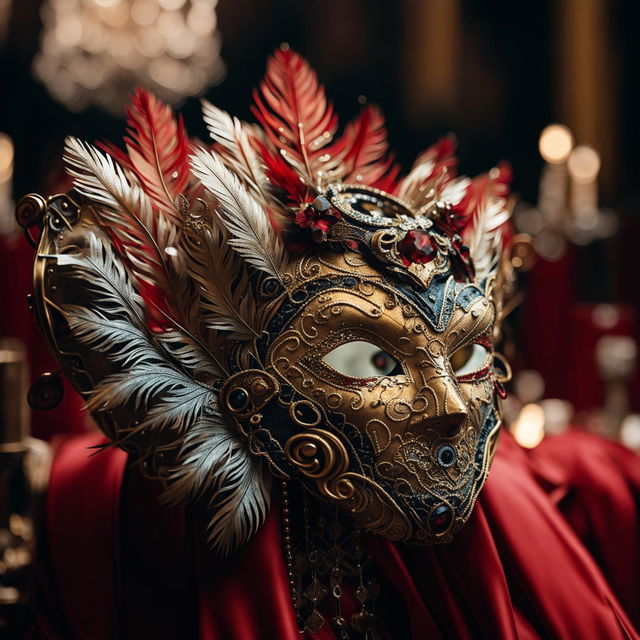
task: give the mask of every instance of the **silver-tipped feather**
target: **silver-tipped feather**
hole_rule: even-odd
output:
[[[97,148],[70,136],[66,141],[64,157],[69,174],[73,177],[76,189],[97,204],[94,209],[98,222],[117,237],[130,264],[133,277],[154,287],[163,294],[174,317],[184,319],[190,325],[189,311],[192,305],[190,289],[185,264],[178,250],[180,243],[180,229],[174,218],[154,212],[150,200],[132,173],[126,173],[109,155],[101,153]]]
[[[229,233],[229,243],[246,262],[255,268],[266,273],[282,282],[282,277],[288,264],[288,260],[282,240],[273,228],[265,211],[249,194],[234,174],[228,170],[216,155],[203,149],[198,149],[192,157],[193,172],[211,194],[218,200],[220,217]]]
[[[242,439],[222,423],[220,417],[214,415],[200,420],[186,435],[176,466],[171,471],[171,484],[163,496],[166,501],[173,504],[189,499],[196,499],[206,493],[211,496],[209,502],[212,514],[208,528],[210,541],[221,554],[226,556],[251,538],[264,521],[270,502],[271,475],[262,460],[246,454]]]
[[[157,285],[167,284],[167,270],[165,254],[161,246],[172,246],[172,227],[165,223],[160,223],[155,234],[153,228],[152,209],[150,201],[140,186],[131,176],[127,177],[121,167],[109,156],[102,153],[96,148],[73,137],[66,138],[64,159],[69,173],[73,178],[76,189],[99,205],[95,210],[100,223],[111,229],[126,248],[126,253],[133,266],[134,275],[147,283]]]
[[[264,190],[263,186],[266,180],[261,161],[251,144],[248,125],[207,101],[203,99],[202,104],[203,116],[211,138],[219,144],[224,151],[223,160],[236,174],[243,178],[248,187],[264,200],[268,199],[268,195]]]
[[[217,391],[197,379],[199,372],[220,373],[189,335],[174,331],[163,335],[152,334],[144,322],[142,299],[134,291],[125,269],[108,244],[103,244],[95,234],[89,232],[89,244],[82,252],[56,256],[60,265],[68,268],[77,285],[85,288],[93,301],[92,310],[68,304],[62,310],[76,338],[87,345],[100,348],[106,359],[122,370],[99,380],[87,402],[88,408],[97,413],[131,406],[141,418],[136,429],[171,431],[183,440],[178,456],[180,464],[170,474],[167,498],[174,501],[193,498],[204,493],[208,495],[212,513],[209,529],[212,545],[226,555],[248,540],[263,522],[269,505],[270,477],[262,461],[250,455],[243,441],[228,424],[219,412]]]

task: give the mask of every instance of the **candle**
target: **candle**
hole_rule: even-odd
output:
[[[539,151],[545,162],[540,181],[539,202],[539,208],[545,218],[552,223],[559,223],[566,208],[567,200],[567,171],[566,164],[574,144],[573,136],[569,128],[561,124],[550,124],[542,131],[539,141]]]
[[[595,221],[598,211],[597,178],[601,164],[599,154],[591,147],[583,145],[577,147],[572,151],[568,161],[568,169],[571,180],[571,201],[574,217],[579,222]]]

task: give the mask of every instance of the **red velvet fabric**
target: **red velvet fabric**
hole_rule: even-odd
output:
[[[638,510],[640,506],[640,463],[637,455],[619,444],[576,429],[557,436],[547,436],[538,447],[528,452],[529,462],[540,483],[597,563],[636,627],[640,629],[640,531],[638,525]]]
[[[565,254],[557,260],[549,260],[539,257],[527,278],[526,295],[522,312],[522,336],[518,343],[522,346],[523,366],[540,372],[545,381],[545,397],[571,399],[573,389],[578,387],[576,380],[571,378],[572,363],[567,353],[567,348],[572,342],[570,319],[575,298],[576,268],[576,259],[574,247],[568,246]]]
[[[119,611],[120,577],[119,520],[120,492],[127,455],[121,450],[113,449],[97,454],[90,449],[105,439],[101,436],[83,435],[67,441],[58,447],[52,468],[46,507],[48,550],[52,571],[51,582],[61,609],[57,628],[68,628],[69,637],[98,639],[119,637],[121,618]]]
[[[617,538],[606,526],[606,516],[619,518],[620,534],[624,540],[639,534],[637,507],[622,497],[610,505],[609,513],[598,516],[587,495],[574,490],[582,479],[590,487],[601,472],[592,471],[588,459],[562,475],[562,454],[572,447],[572,439],[528,455],[505,432],[489,478],[470,521],[450,545],[407,548],[370,535],[366,542],[369,552],[386,579],[387,592],[381,595],[380,613],[390,638],[522,639],[553,638],[572,640],[639,638],[619,601],[635,603],[638,566],[610,550],[617,545]],[[127,470],[121,498],[118,476],[122,477],[125,457],[115,449],[87,459],[86,447],[92,440],[85,438],[68,442],[60,451],[53,470],[49,499],[49,547],[65,617],[74,638],[151,637],[142,630],[151,628],[154,639],[182,637],[203,640],[300,639],[289,595],[281,548],[277,500],[260,532],[244,549],[226,561],[207,550],[199,517],[162,507],[157,503],[157,486],[149,480],[134,479],[135,470]],[[571,494],[600,525],[588,532],[597,548],[609,550],[601,570],[581,539],[587,540],[587,529],[574,530],[579,518],[563,508],[560,498]],[[629,466],[611,495],[630,493],[637,478],[639,462],[625,459]],[[318,640],[334,640],[328,624],[316,636]],[[616,458],[607,460],[604,475],[617,473]],[[121,510],[120,527],[113,505],[119,501]],[[178,621],[173,624],[156,624],[157,617]],[[174,585],[174,596],[166,596],[167,585]],[[112,536],[119,529],[120,543]]]

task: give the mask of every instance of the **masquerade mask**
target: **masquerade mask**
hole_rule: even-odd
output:
[[[446,137],[423,153],[402,180],[389,158],[382,115],[370,106],[337,137],[337,119],[312,70],[294,53],[282,49],[270,59],[265,80],[255,95],[254,111],[261,126],[245,124],[204,102],[204,116],[215,144],[210,149],[189,144],[181,122],[147,92],[138,92],[128,113],[130,129],[125,152],[107,143],[99,149],[69,137],[64,156],[76,190],[47,200],[32,194],[19,203],[18,218],[24,228],[41,227],[35,267],[35,311],[65,373],[81,392],[104,433],[138,460],[147,475],[166,480],[169,501],[205,496],[210,500],[212,544],[226,554],[253,535],[268,510],[271,477],[299,480],[310,494],[341,507],[360,527],[394,540],[420,543],[447,541],[467,521],[491,463],[500,422],[496,396],[502,394],[509,367],[493,350],[505,277],[499,259],[508,234],[507,171],[504,166],[474,180],[456,176],[453,140]]]

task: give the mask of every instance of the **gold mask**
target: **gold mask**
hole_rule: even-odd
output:
[[[205,103],[205,118],[216,143],[212,150],[190,148],[181,123],[151,95],[139,91],[130,110],[126,153],[108,145],[107,153],[69,138],[65,157],[76,191],[46,199],[31,194],[19,202],[17,218],[37,247],[34,275],[34,309],[65,373],[84,397],[102,429],[141,464],[146,475],[166,481],[168,500],[180,500],[207,495],[211,506],[210,539],[225,554],[252,537],[268,510],[271,477],[299,480],[310,493],[350,513],[358,526],[397,541],[444,542],[468,519],[491,463],[500,424],[496,395],[502,394],[509,367],[493,350],[505,279],[499,263],[509,219],[504,172],[497,170],[474,181],[456,177],[452,142],[446,138],[425,152],[401,181],[387,158],[381,114],[371,106],[336,139],[337,121],[314,74],[300,57],[285,49],[272,58],[255,105],[262,132]],[[50,404],[51,377],[32,396],[35,404]]]
[[[432,230],[433,258],[402,275],[397,244],[388,239],[386,254],[329,249],[293,262],[288,272],[291,278],[289,291],[272,303],[266,337],[259,350],[263,375],[255,370],[252,384],[259,380],[275,391],[269,402],[256,402],[244,371],[228,381],[223,389],[227,409],[253,443],[252,449],[266,456],[280,473],[300,476],[314,493],[350,511],[360,527],[398,541],[427,542],[446,541],[467,520],[485,478],[494,452],[500,421],[495,399],[497,384],[504,380],[504,366],[495,371],[492,344],[496,315],[491,278],[479,283],[466,276],[456,281],[451,263],[462,260],[447,236]],[[353,218],[349,237],[364,240],[382,229],[391,239],[399,226],[417,227],[416,218],[405,208],[402,219]],[[357,192],[384,204],[388,197],[360,187]],[[238,411],[233,407],[233,394],[249,398]],[[446,209],[436,215],[447,216]]]

